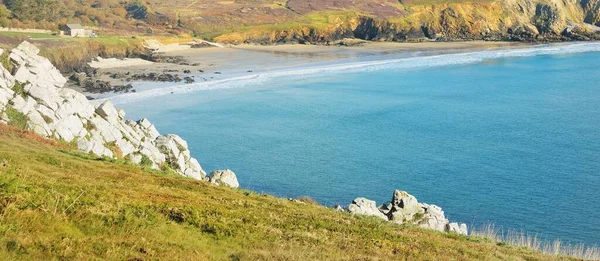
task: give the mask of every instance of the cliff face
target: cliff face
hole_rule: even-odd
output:
[[[245,31],[221,35],[215,40],[227,43],[258,43],[265,44],[291,42],[303,42],[322,43],[331,42],[345,38],[357,38],[366,40],[411,42],[420,41],[500,40],[515,41],[559,41],[600,39],[600,14],[600,0],[500,0],[487,3],[454,3],[430,5],[406,5],[407,14],[400,16],[391,16],[379,17],[357,13],[343,17],[329,17],[327,25],[316,26],[309,24],[286,27],[285,29],[262,28],[252,28]]]

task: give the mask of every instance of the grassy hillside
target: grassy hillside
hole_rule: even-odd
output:
[[[70,0],[0,0],[0,27],[33,27],[57,30],[59,25],[67,23],[81,23],[107,35],[190,35],[232,43],[248,42],[273,43],[292,41],[304,41],[325,42],[346,37],[373,38],[378,40],[397,41],[417,40],[425,38],[449,40],[512,40],[529,41],[536,40],[538,35],[545,35],[544,40],[588,40],[595,37],[593,30],[584,26],[578,29],[577,37],[568,35],[564,39],[560,37],[569,22],[577,24],[585,23],[600,25],[600,0],[594,0],[423,0],[245,0],[227,1],[207,0],[203,1],[189,0],[164,1],[160,0],[110,0],[92,1]],[[357,31],[372,31],[366,37]]]
[[[472,238],[398,226],[373,218],[359,217],[337,212],[315,204],[309,201],[291,201],[249,191],[219,187],[161,172],[150,171],[124,162],[96,158],[71,151],[69,147],[5,125],[0,125],[0,260],[39,260],[43,259],[82,260],[106,259],[111,260],[137,260],[158,259],[181,260],[563,260],[564,258],[543,255],[523,248],[510,247],[480,238]]]

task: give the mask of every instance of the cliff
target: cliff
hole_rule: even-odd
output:
[[[483,40],[494,41],[560,41],[600,39],[600,2],[596,0],[499,0],[495,1],[440,1],[432,4],[425,1],[413,1],[403,5],[404,10],[395,14],[367,13],[361,11],[324,13],[311,14],[289,25],[250,27],[230,33],[226,33],[215,38],[216,41],[235,44],[244,43],[259,43],[264,44],[294,42],[307,42],[314,43],[333,42],[345,38],[355,38],[378,41],[398,41],[402,42]]]

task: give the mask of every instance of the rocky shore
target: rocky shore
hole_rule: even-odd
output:
[[[192,157],[186,141],[174,134],[162,135],[148,119],[142,119],[135,121],[125,119],[125,111],[116,109],[109,101],[90,101],[82,94],[74,90],[63,87],[67,81],[55,67],[45,58],[38,55],[39,49],[27,41],[10,51],[9,55],[12,72],[0,64],[0,123],[15,125],[32,131],[44,137],[56,139],[72,145],[83,152],[106,158],[124,159],[130,162],[155,169],[170,169],[184,176],[218,185],[236,188],[240,186],[235,173],[230,170],[216,170],[207,175],[197,160]],[[337,205],[337,210],[359,215],[375,216],[387,221],[399,224],[410,224],[443,232],[451,232],[468,235],[466,224],[451,223],[446,218],[442,209],[435,205],[418,202],[416,198],[404,191],[396,190],[390,202],[377,206],[375,201],[364,198],[357,198],[346,208]],[[5,51],[0,50],[0,55]]]
[[[214,183],[239,186],[233,171],[215,172],[208,177],[197,160],[191,156],[187,142],[175,134],[161,135],[152,123],[147,118],[135,121],[125,119],[125,111],[116,109],[109,101],[90,101],[82,94],[74,90],[63,87],[67,81],[55,67],[45,58],[38,55],[40,49],[26,41],[10,51],[9,58],[14,71],[8,71],[4,66],[0,66],[0,122],[19,126],[33,131],[41,136],[60,140],[75,146],[81,151],[102,157],[126,159],[134,163],[157,169],[169,168],[180,174],[194,179],[210,181]],[[0,55],[5,51],[0,50]]]
[[[444,211],[438,206],[431,204],[421,203],[412,195],[404,191],[399,190],[395,190],[392,197],[391,201],[377,206],[375,201],[360,197],[353,200],[346,209],[340,206],[335,206],[335,210],[347,212],[352,214],[374,216],[390,222],[402,225],[403,224],[416,225],[422,228],[435,230],[442,232],[451,232],[464,235],[468,235],[467,225],[463,223],[450,222],[445,216]]]

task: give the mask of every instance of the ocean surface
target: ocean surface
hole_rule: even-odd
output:
[[[325,205],[346,205],[359,196],[376,200],[378,204],[390,200],[394,189],[406,190],[420,201],[440,205],[450,220],[479,225],[491,222],[500,228],[527,232],[545,239],[559,238],[567,242],[600,245],[600,43],[574,44],[411,57],[394,55],[309,66],[254,75],[241,75],[231,79],[193,85],[164,87],[110,98],[128,112],[127,119],[149,118],[162,133],[177,133],[189,142],[192,153],[207,171],[229,168],[237,172],[241,187],[284,197],[309,196]]]

